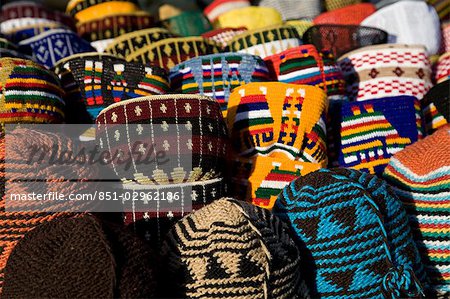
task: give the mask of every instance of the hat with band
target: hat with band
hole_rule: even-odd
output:
[[[313,18],[320,14],[322,9],[322,5],[320,1],[314,0],[301,1],[291,0],[259,0],[258,6],[272,7],[279,11],[282,15],[284,21],[292,19]]]
[[[67,27],[61,24],[56,22],[50,21],[51,22],[46,22],[32,25],[28,25],[16,28],[9,32],[4,35],[11,41],[15,43],[18,43],[23,40],[31,38],[44,32],[53,29],[66,29]]]
[[[161,21],[161,24],[171,32],[177,35],[182,36],[198,36],[212,29],[212,27],[207,18],[199,11],[186,11],[174,16]]]
[[[229,99],[228,106],[227,121],[233,150],[229,157],[231,166],[233,187],[237,196],[241,199],[251,201],[256,205],[267,208],[272,207],[278,194],[284,186],[297,177],[327,165],[327,158],[325,117],[328,106],[328,102],[325,92],[316,86],[290,84],[275,82],[264,83],[250,83],[234,89]]]
[[[269,26],[282,25],[282,17],[280,13],[275,9],[270,7],[265,7],[249,6],[246,7],[235,9],[222,14],[217,19],[215,24],[216,28],[235,27],[245,27],[250,30],[261,29]]]
[[[229,96],[233,89],[244,84],[254,82],[263,82],[270,81],[270,77],[265,63],[260,57],[247,54],[231,53],[222,53],[197,57],[189,60],[178,65],[171,69],[169,77],[173,91],[185,94],[199,94],[209,96],[218,101],[221,107],[222,112],[226,118],[227,105]]]
[[[436,85],[427,92],[421,103],[422,105],[424,121],[426,130],[428,134],[432,134],[435,130],[441,127],[450,122],[450,80],[446,80]]]
[[[123,14],[134,13],[140,10],[139,6],[133,1],[121,0],[117,1],[113,0],[70,0],[66,8],[66,13],[73,17],[76,21],[81,22],[85,22],[90,21],[96,19],[100,17],[105,17],[116,14],[118,12]]]
[[[238,35],[248,30],[244,27],[240,27],[236,28],[226,27],[228,28],[223,28],[210,31],[207,32],[202,34],[201,36],[215,43],[219,46],[223,48],[226,48],[229,41],[231,41],[234,36]]]
[[[206,7],[203,12],[205,16],[209,19],[209,21],[213,24],[215,23],[219,16],[229,11],[236,9],[250,6],[250,4],[249,0],[213,0],[212,3],[207,6]]]
[[[437,66],[435,78],[437,83],[440,83],[447,80],[450,80],[450,52],[448,52],[440,56],[438,61]]]
[[[370,3],[360,3],[333,10],[334,11],[325,12],[314,18],[313,23],[316,25],[324,24],[343,25],[358,25],[365,19],[376,11],[376,9],[374,5]]]

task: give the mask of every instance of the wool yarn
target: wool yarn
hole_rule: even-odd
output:
[[[331,11],[325,12],[314,18],[313,23],[316,25],[322,24],[345,25],[360,25],[361,22],[376,11],[376,9],[374,5],[370,3],[360,3],[356,4],[347,6]]]
[[[250,83],[234,89],[229,98],[227,120],[233,151],[230,158],[230,167],[233,174],[232,181],[235,195],[242,199],[250,200],[256,205],[271,209],[278,194],[284,186],[297,177],[327,165],[325,119],[328,103],[325,92],[316,86],[290,84],[275,82],[264,83]]]
[[[343,97],[345,93],[345,82],[342,74],[340,70],[336,65],[334,57],[331,53],[323,51],[319,53],[313,45],[302,45],[265,58],[265,61],[274,78],[280,82],[298,84],[303,84],[317,86],[325,90],[329,99],[339,99]]]
[[[431,79],[431,67],[425,47],[420,45],[387,44],[383,45],[369,46],[352,51],[340,57],[337,62],[343,73],[346,80],[347,94],[350,100],[364,101],[364,100],[394,96],[405,95],[413,96],[420,100],[432,86]]]
[[[199,94],[211,97],[217,101],[221,106],[222,114],[226,117],[228,99],[233,89],[244,84],[254,82],[265,82],[270,80],[269,72],[265,63],[260,57],[247,54],[231,53],[222,53],[197,57],[180,64],[171,69],[169,77],[173,91],[185,94]]]
[[[246,7],[235,9],[222,14],[217,18],[216,23],[216,28],[234,27],[232,28],[241,27],[245,27],[249,30],[253,30],[260,29],[271,26],[280,25],[282,24],[282,17],[280,13],[276,9],[269,7],[265,7],[249,6]]]
[[[450,52],[447,52],[439,57],[437,64],[435,79],[437,83],[440,83],[447,80],[450,80]]]
[[[164,20],[160,23],[171,32],[177,35],[182,36],[198,36],[212,29],[212,27],[207,18],[199,11],[185,11],[170,18]]]
[[[211,23],[211,24],[215,24],[219,16],[227,12],[237,9],[250,6],[250,1],[246,0],[214,0],[213,2],[206,7],[205,8],[203,12],[206,17],[208,18]]]
[[[245,32],[247,30],[245,27],[231,28],[227,28],[229,27],[225,28],[222,28],[213,30],[202,34],[201,36],[212,42],[216,43],[216,44],[224,50],[227,46],[228,42],[235,36]]]
[[[312,274],[308,283],[313,298],[361,298],[365,297],[378,298],[415,298],[424,293],[420,282],[427,282],[420,256],[412,237],[407,215],[400,201],[388,187],[386,183],[374,176],[349,169],[321,170],[300,177],[291,183],[281,192],[274,208],[274,214],[286,220],[295,232],[302,252],[302,256],[310,256],[309,260],[305,261],[301,268]]]
[[[435,130],[441,127],[450,122],[450,80],[445,80],[445,81],[436,85],[427,93],[422,101],[423,114],[426,131],[428,134],[432,134]]]
[[[268,211],[254,206],[248,203],[238,201],[228,198],[223,198],[187,216],[178,222],[168,235],[162,249],[163,258],[168,266],[165,277],[164,294],[174,297],[203,298],[207,297],[260,298],[306,298],[308,294],[303,282],[299,251],[290,236],[286,226]]]
[[[281,1],[273,0],[262,0],[258,1],[258,6],[270,7],[274,8],[280,12],[284,21],[294,19],[309,18],[313,18],[320,14],[322,9],[322,2],[315,0],[300,1],[292,0],[279,0]]]

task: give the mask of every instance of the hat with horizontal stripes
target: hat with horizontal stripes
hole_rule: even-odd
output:
[[[422,105],[422,109],[426,131],[429,135],[437,129],[441,127],[450,122],[450,80],[445,80],[445,81],[436,85],[428,91],[421,103]]]

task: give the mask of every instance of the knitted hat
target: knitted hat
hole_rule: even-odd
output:
[[[53,67],[57,61],[68,56],[79,53],[94,51],[94,48],[86,41],[82,39],[75,33],[71,31],[63,29],[57,29],[53,30],[49,30],[32,38],[21,41],[19,44],[22,48],[31,48],[37,61],[49,68]]]
[[[450,80],[450,52],[444,53],[446,54],[441,55],[437,64],[437,69],[435,77],[437,84],[446,80]]]
[[[442,40],[443,48],[444,52],[450,52],[450,21],[446,21],[448,22],[443,22],[441,27],[442,29],[442,36],[443,42]]]
[[[322,9],[322,5],[320,1],[314,0],[301,1],[291,0],[259,0],[259,6],[272,7],[279,11],[282,15],[283,20],[295,19],[306,18],[313,18],[320,14]]]
[[[215,0],[204,9],[204,13],[211,23],[214,24],[220,15],[232,10],[250,6],[250,2],[247,0]]]
[[[32,60],[34,58],[30,57],[32,56],[31,51],[28,51],[31,53],[24,54],[23,52],[19,52],[18,46],[12,43],[6,39],[0,37],[0,57],[4,57],[17,58]]]
[[[449,223],[450,203],[450,126],[446,125],[433,134],[401,151],[394,155],[385,170],[384,177],[394,188],[394,190],[401,200],[410,216],[410,220],[415,239],[422,256],[427,271],[431,281],[431,292],[440,294],[444,299],[450,295],[450,252],[447,244],[450,237]]]
[[[314,25],[311,21],[304,20],[300,19],[301,20],[289,20],[285,22],[285,26],[286,25],[290,26],[297,30],[299,36],[303,36],[303,35],[307,30],[308,29]]]
[[[260,57],[247,54],[231,53],[223,53],[197,57],[178,65],[171,69],[169,76],[172,90],[186,94],[199,94],[209,96],[216,100],[220,105],[225,118],[226,116],[228,99],[233,89],[244,84],[254,82],[263,82],[270,81],[269,73],[266,65]]]
[[[160,23],[167,29],[175,34],[182,36],[198,36],[212,29],[212,27],[207,18],[199,11],[185,11],[180,14],[170,18],[164,20]]]
[[[324,5],[325,3],[325,8],[327,11],[331,11],[343,8],[348,6],[355,5],[361,3],[361,1],[359,0],[325,0]]]
[[[433,133],[437,129],[441,127],[450,122],[450,80],[447,80],[434,86],[425,96],[421,103],[422,104],[424,121],[427,132],[429,134]]]
[[[271,208],[278,194],[284,186],[297,177],[327,165],[326,145],[325,141],[326,132],[324,119],[327,109],[328,103],[325,92],[318,87],[274,82],[265,83],[250,83],[234,89],[229,99],[227,121],[234,152],[230,158],[233,186],[238,196],[243,199],[250,200],[255,204],[262,207]]]
[[[323,52],[319,53],[313,45],[302,45],[265,58],[265,61],[274,78],[277,78],[277,81],[287,83],[312,85],[320,87],[326,91],[329,99],[338,99],[344,96],[345,90],[345,82],[342,74],[340,70],[336,65],[333,55],[328,52]]]
[[[123,34],[115,38],[108,46],[105,50],[105,52],[113,54],[113,55],[125,58],[129,55],[145,47],[164,39],[176,37],[166,29],[160,28],[151,28],[130,32],[132,33]]]
[[[424,46],[416,45],[412,46],[396,44],[387,44],[385,45],[370,46],[352,51],[340,57],[337,62],[343,73],[347,83],[347,94],[351,100],[363,101],[368,99],[381,98],[389,96],[410,95],[415,97],[421,100],[428,90],[432,87],[431,78],[431,69],[426,50]]]
[[[214,42],[214,44],[202,37],[186,37],[184,38],[168,38],[152,44],[132,53],[126,57],[127,61],[135,61],[143,63],[151,63],[167,70],[182,62],[195,57],[220,52],[218,47]]]
[[[140,10],[139,6],[132,0],[122,0],[118,1],[114,0],[70,0],[66,8],[66,13],[73,17],[79,22],[85,22],[100,18],[106,17],[112,15],[119,13],[126,14],[130,13],[134,13]]]
[[[203,34],[201,36],[223,48],[226,48],[229,41],[235,36],[239,34],[244,33],[247,29],[244,27],[240,27],[238,28],[223,28],[210,31]]]
[[[296,234],[302,255],[310,257],[302,266],[310,275],[309,287],[313,298],[346,298],[350,296],[356,298],[417,298],[424,292],[419,281],[426,282],[425,274],[419,253],[412,237],[407,215],[400,201],[390,190],[385,182],[373,176],[353,170],[341,169],[332,170],[322,169],[301,177],[289,184],[280,195],[274,208],[274,214],[284,218],[289,222]]]
[[[168,235],[162,251],[167,267],[163,285],[165,294],[172,297],[205,298],[221,297],[238,298],[306,298],[308,294],[301,275],[299,251],[290,236],[287,227],[277,218],[268,211],[233,199],[223,198],[187,216],[177,223]]]
[[[311,27],[303,34],[302,38],[305,44],[312,44],[320,51],[327,50],[332,52],[336,58],[337,58],[346,53],[359,48],[372,45],[383,44],[387,42],[387,33],[382,30],[374,28],[352,25],[339,25],[326,24],[322,25],[318,25]]]
[[[374,5],[370,3],[361,3],[344,7],[331,11],[323,13],[318,16],[313,20],[314,24],[322,24],[345,25],[358,25],[366,18],[375,12],[376,9]]]
[[[138,298],[149,298],[155,296],[156,287],[155,264],[155,257],[152,251],[143,244],[141,240],[117,227],[110,225],[102,225],[92,216],[86,215],[80,218],[66,219],[59,219],[40,225],[25,235],[13,250],[5,270],[5,283],[3,293],[4,298]]]
[[[377,99],[360,102],[342,102],[339,111],[333,111],[333,119],[337,124],[332,125],[333,129],[340,131],[338,138],[334,138],[336,143],[335,147],[339,152],[339,165],[343,167],[356,169],[375,174],[381,174],[392,155],[418,140],[422,137],[422,126],[420,114],[420,104],[414,97],[408,96],[397,96],[399,97]]]
[[[258,30],[250,30],[236,36],[228,43],[229,51],[252,54],[253,55],[259,56],[264,59],[265,57],[276,54],[285,50],[301,45],[302,43],[301,39],[297,31],[292,26],[273,26]]]
[[[0,58],[0,86],[1,90],[0,99],[0,123],[61,123],[64,119],[64,110],[63,91],[61,87],[60,82],[56,76],[42,66],[29,60],[10,58]]]
[[[240,27],[245,27],[250,30],[260,29],[265,27],[277,25],[282,25],[282,17],[280,13],[275,9],[270,7],[262,7],[250,6],[229,11],[220,15],[216,21],[216,25],[218,28],[233,27],[233,28]]]
[[[62,78],[65,77],[67,102],[80,101],[84,102],[84,108],[90,114],[91,123],[95,119],[101,110],[112,104],[123,100],[155,94],[158,95],[167,93],[169,89],[169,85],[166,71],[156,66],[145,65],[138,63],[128,62],[106,55],[89,54],[75,57],[64,62],[58,72]],[[69,72],[71,76],[63,74]]]
[[[437,53],[441,44],[441,39],[440,24],[438,16],[434,9],[423,1],[401,1],[385,7],[371,15],[361,22],[361,26],[366,26],[378,28],[386,31],[389,35],[388,39],[389,43],[393,43],[415,45],[425,45],[429,53],[432,55]],[[413,11],[415,13],[407,13]]]

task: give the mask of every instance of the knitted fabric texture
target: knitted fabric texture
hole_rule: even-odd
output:
[[[71,55],[79,53],[95,51],[93,47],[86,41],[82,39],[75,33],[71,31],[63,29],[56,29],[52,30],[49,30],[32,38],[21,41],[19,44],[22,48],[31,48],[33,52],[37,62],[44,65],[49,68],[53,67],[57,61]]]
[[[233,175],[232,181],[234,186],[236,195],[243,199],[251,201],[256,205],[267,208],[272,207],[278,194],[284,186],[297,177],[327,165],[326,131],[324,119],[326,114],[328,103],[325,92],[318,87],[274,82],[266,83],[251,83],[234,89],[229,99],[227,121],[234,152],[230,158],[231,167]]]
[[[323,13],[312,20],[316,25],[321,24],[346,25],[360,25],[361,22],[376,11],[375,5],[368,3],[361,3],[357,4],[348,6],[331,11]]]
[[[176,16],[166,19],[160,23],[171,32],[177,35],[182,36],[198,36],[212,29],[212,27],[207,18],[199,11],[186,11]]]
[[[18,43],[23,40],[31,38],[44,32],[53,29],[67,29],[64,25],[54,22],[47,22],[34,25],[29,25],[21,26],[5,34],[8,39],[15,43]]]
[[[440,22],[437,14],[433,7],[429,6],[423,1],[401,1],[385,7],[377,11],[360,23],[362,26],[366,26],[378,28],[384,30],[389,33],[388,40],[389,43],[393,43],[415,45],[425,45],[430,55],[437,54],[441,44],[441,39]],[[413,11],[415,13],[406,13]]]
[[[301,45],[302,43],[301,39],[297,31],[292,26],[273,26],[258,30],[247,31],[234,37],[228,44],[228,50],[234,52],[245,53],[259,56],[264,59],[265,57],[276,54],[285,50]]]
[[[324,4],[327,11],[330,11],[339,9],[353,5],[355,5],[361,3],[361,1],[359,0],[325,0]]]
[[[269,7],[262,7],[250,6],[247,7],[236,9],[230,11],[222,14],[217,18],[216,24],[217,28],[234,27],[245,27],[249,30],[261,29],[269,26],[282,25],[282,17],[280,13],[276,9]]]
[[[423,114],[425,126],[426,130],[428,134],[432,134],[435,130],[441,127],[450,122],[450,79],[436,85],[427,93],[422,101]]]
[[[396,44],[394,45],[381,45],[364,47],[350,52],[340,57],[337,62],[343,73],[347,83],[347,94],[350,100],[356,100],[360,101],[391,96],[406,95],[413,96],[420,100],[432,86],[431,79],[431,69],[427,54],[425,47],[418,45],[412,46]]]
[[[155,257],[152,251],[148,248],[137,238],[119,227],[111,225],[102,225],[92,216],[86,214],[83,218],[59,219],[40,225],[30,232],[17,244],[10,257],[5,270],[5,285],[3,295],[7,298],[53,298],[57,297],[74,298],[84,298],[88,297],[101,298],[149,298],[155,296],[156,286],[155,267]]]
[[[322,5],[320,1],[314,0],[299,1],[293,0],[260,0],[258,4],[261,6],[272,7],[279,11],[282,15],[283,20],[297,19],[304,18],[313,18],[320,14],[322,9]]]
[[[340,70],[336,65],[333,55],[328,52],[323,52],[319,53],[313,45],[302,45],[265,58],[265,61],[274,78],[280,82],[298,84],[303,84],[317,86],[325,90],[329,99],[339,99],[343,97],[345,92],[345,82],[342,74]]]
[[[441,27],[442,29],[442,39],[443,51],[446,52],[450,52],[450,20],[446,22],[443,22]]]
[[[446,243],[450,237],[450,221],[449,217],[450,207],[450,126],[446,125],[431,135],[394,155],[385,170],[384,177],[394,188],[394,190],[402,201],[410,217],[410,221],[416,242],[422,255],[428,274],[431,280],[431,293],[440,294],[443,298],[450,296],[450,252]]]
[[[298,32],[299,36],[303,36],[303,35],[307,30],[308,29],[314,25],[311,21],[304,20],[300,19],[301,20],[289,20],[284,23],[286,25],[293,27]]]
[[[449,52],[440,56],[437,66],[436,72],[435,79],[437,83],[440,83],[447,80],[450,80],[450,52]]]
[[[247,29],[244,27],[240,27],[236,28],[223,28],[210,31],[203,34],[201,36],[217,44],[222,48],[226,48],[229,41],[235,36],[239,34],[244,33]]]
[[[326,50],[331,51],[336,58],[338,58],[342,55],[353,50],[367,46],[387,43],[387,33],[382,30],[374,28],[352,25],[339,25],[325,24],[323,25],[317,25],[310,28],[303,34],[302,38],[305,44],[312,44],[320,51]]]
[[[180,92],[184,94],[199,94],[209,96],[216,100],[220,104],[223,115],[226,117],[228,99],[233,89],[244,84],[254,82],[263,82],[270,81],[269,73],[265,63],[260,57],[247,54],[228,53],[216,54],[194,58],[172,68],[169,76],[172,90],[176,92]]]
[[[340,110],[333,113],[333,119],[337,122],[336,126],[340,132],[339,137],[335,139],[336,144],[334,148],[339,149],[339,165],[343,167],[356,169],[374,174],[381,174],[388,163],[391,156],[422,137],[422,124],[420,114],[420,104],[414,97],[407,96],[387,98],[372,100],[361,102],[342,102]]]
[[[68,4],[66,8],[66,13],[70,15],[79,22],[85,22],[93,20],[99,18],[110,16],[116,14],[120,12],[125,14],[140,11],[139,7],[134,1],[118,0],[120,1],[112,0],[80,0],[82,1],[75,0],[73,1],[71,0]]]
[[[164,290],[169,296],[176,297],[201,298],[223,297],[238,298],[305,298],[308,294],[301,276],[299,251],[290,236],[287,227],[277,218],[268,211],[237,200],[223,198],[189,215],[178,222],[168,235],[162,249],[163,257],[167,267]]]
[[[64,119],[64,109],[63,92],[60,81],[54,74],[35,62],[27,60],[11,58],[0,58],[0,123],[61,123]]]
[[[417,298],[423,291],[419,280],[427,282],[419,253],[412,237],[407,215],[400,201],[382,180],[370,175],[353,170],[341,169],[332,170],[322,169],[292,181],[281,193],[273,212],[287,221],[296,233],[302,256],[310,256],[301,267],[312,274],[308,285],[313,298]]]
[[[206,7],[203,12],[212,24],[214,24],[220,15],[232,10],[250,6],[250,2],[247,0],[214,0],[211,4]]]

